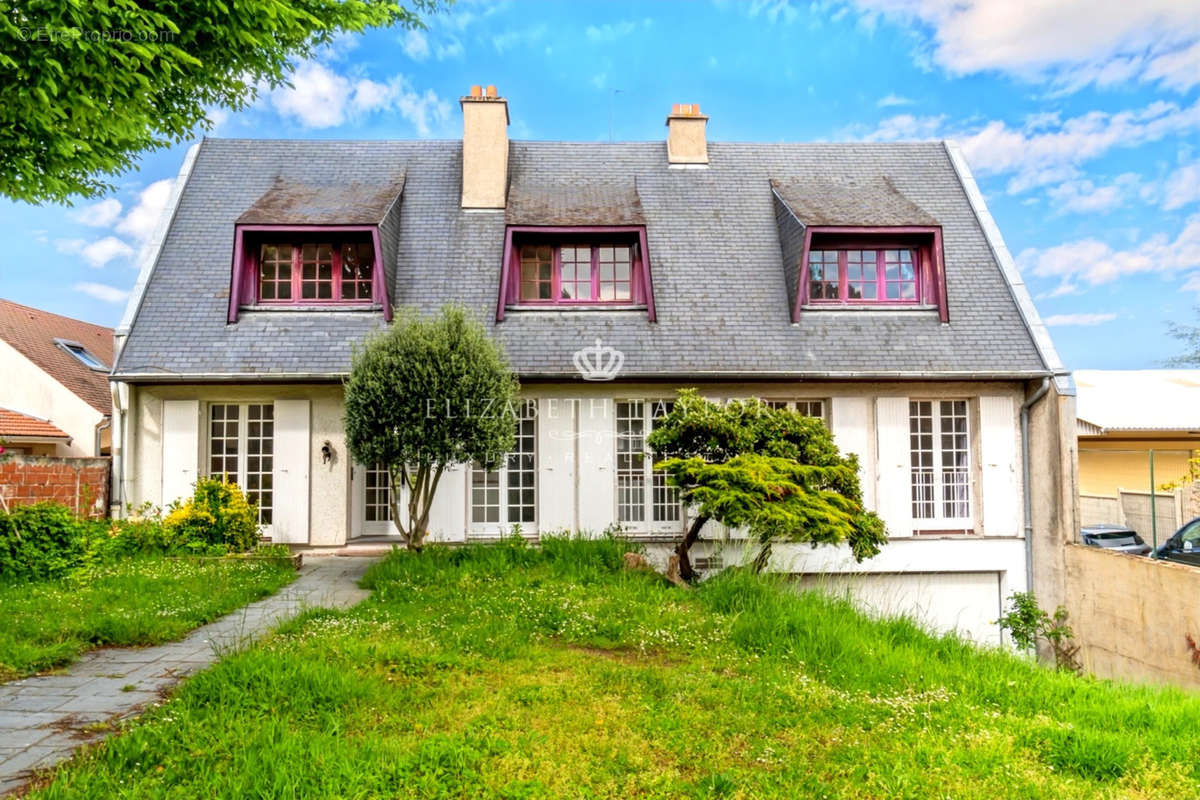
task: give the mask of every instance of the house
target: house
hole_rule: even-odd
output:
[[[627,143],[509,141],[507,101],[476,86],[462,101],[462,141],[283,141],[206,139],[189,152],[117,336],[118,502],[169,503],[203,474],[229,474],[249,491],[273,540],[311,548],[340,548],[390,531],[388,489],[378,469],[351,463],[344,444],[342,387],[355,343],[387,325],[395,307],[435,310],[449,301],[473,308],[505,349],[524,386],[515,451],[496,473],[456,465],[441,480],[430,523],[433,538],[451,542],[496,537],[518,525],[527,536],[564,529],[597,532],[618,525],[661,559],[687,523],[687,513],[646,454],[645,437],[679,387],[694,386],[713,399],[758,396],[823,418],[845,450],[860,454],[866,501],[884,518],[893,539],[880,556],[859,566],[843,548],[778,547],[770,568],[847,587],[876,608],[910,610],[936,625],[995,642],[1001,599],[1027,586],[1041,547],[1053,576],[1053,545],[1075,527],[1073,389],[960,152],[952,143],[759,144],[707,142],[705,117],[696,106],[676,106],[666,119],[667,141]],[[713,526],[700,556],[739,559],[746,543]]]
[[[1083,525],[1105,522],[1128,524],[1150,541],[1154,522],[1161,542],[1184,522],[1200,514],[1200,507],[1192,492],[1161,491],[1163,484],[1175,482],[1188,473],[1188,461],[1200,448],[1200,369],[1160,369],[1156,370],[1081,370],[1076,372],[1079,464],[1080,520]],[[1152,524],[1149,512],[1151,486],[1156,487],[1156,518]]]
[[[107,374],[113,361],[113,330],[0,299],[0,388],[0,435],[7,453],[37,456],[88,457],[108,455],[111,444],[111,397]]]

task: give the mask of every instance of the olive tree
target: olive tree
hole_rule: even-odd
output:
[[[688,554],[709,519],[746,531],[761,544],[755,567],[765,567],[773,541],[783,541],[834,544],[847,543],[857,561],[877,555],[887,536],[881,519],[863,507],[857,456],[841,454],[824,422],[790,410],[772,408],[756,399],[736,400],[723,405],[703,399],[693,390],[683,390],[666,417],[658,421],[647,441],[659,460],[655,466],[666,473],[668,483],[678,488],[683,502],[696,510],[696,516],[675,549],[682,580],[695,578]]]
[[[345,385],[345,423],[348,450],[358,463],[385,467],[390,475],[394,524],[409,550],[421,550],[427,533],[429,513],[441,476],[449,465],[476,462],[493,470],[514,444],[514,426],[519,385],[500,346],[489,338],[483,326],[461,307],[447,306],[434,318],[423,318],[411,311],[400,312],[389,329],[370,338],[353,356],[351,373]]]

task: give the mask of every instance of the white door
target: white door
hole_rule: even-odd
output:
[[[191,496],[198,473],[200,422],[199,400],[167,400],[163,402],[162,427],[162,471],[161,504],[164,509],[173,501]]]
[[[308,399],[296,400],[275,400],[274,407],[274,483],[273,516],[270,534],[273,541],[296,544],[308,544],[310,511],[309,472],[311,442],[310,429],[310,405]]]

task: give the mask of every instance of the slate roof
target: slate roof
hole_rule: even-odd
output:
[[[47,420],[4,408],[0,408],[0,437],[50,438],[57,439],[70,439],[70,436]]]
[[[243,312],[235,325],[225,325],[234,222],[280,177],[307,185],[351,184],[403,170],[405,181],[386,269],[394,303],[431,312],[450,300],[470,306],[503,343],[515,368],[526,378],[575,378],[572,352],[599,339],[625,353],[623,378],[987,377],[1044,375],[1048,372],[942,143],[709,143],[709,168],[669,169],[665,143],[566,143],[518,141],[510,143],[510,172],[516,212],[460,210],[461,143],[457,141],[334,141],[205,139],[200,149],[116,370],[122,378],[152,382],[168,380],[338,377],[348,370],[352,343],[384,325],[380,314],[328,311]],[[873,208],[926,214],[942,226],[950,322],[942,325],[935,311],[807,311],[792,325],[784,253],[794,256],[771,180],[782,186],[853,184],[865,195],[887,189]],[[503,323],[494,322],[506,224],[540,203],[546,214],[577,220],[588,208],[621,208],[632,213],[634,196],[645,221],[657,316],[652,324],[644,311],[508,311]],[[581,208],[564,206],[560,187],[580,186]]]
[[[321,183],[302,182],[280,174],[272,184],[236,221],[241,224],[346,225],[379,225],[402,194],[405,173],[401,167],[397,175],[372,176],[375,180],[365,181]]]
[[[771,185],[802,225],[823,226],[936,226],[940,222],[901,192],[887,174],[869,174],[865,176],[810,176],[783,180],[772,178]]]
[[[111,398],[107,373],[90,368],[56,344],[56,339],[78,343],[106,365],[113,365],[113,333],[112,329],[0,299],[0,339],[6,342],[45,372],[98,411],[106,415],[111,413]]]

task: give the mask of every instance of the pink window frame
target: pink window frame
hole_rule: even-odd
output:
[[[597,226],[575,227],[541,226],[509,226],[506,231],[496,321],[503,321],[507,308],[514,305],[552,308],[645,305],[650,322],[656,320],[645,228],[641,226]],[[599,239],[628,237],[637,242],[631,266],[631,300],[565,299],[558,298],[561,276],[561,246],[590,246],[592,250],[592,295],[598,297],[599,289],[598,248],[603,245],[603,241],[570,241],[591,234]],[[545,300],[520,300],[520,248],[523,238],[535,238],[535,242],[553,246],[552,298]]]
[[[335,248],[334,268],[340,268],[340,234],[369,234],[374,254],[372,269],[372,288],[370,300],[343,300],[339,297],[323,300],[294,298],[286,301],[263,301],[263,305],[281,308],[300,306],[320,306],[358,308],[382,307],[385,320],[392,321],[392,309],[386,299],[382,253],[377,226],[255,225],[236,225],[227,321],[231,324],[237,321],[239,310],[246,305],[259,304],[257,272],[258,247],[266,238],[282,243],[297,244],[296,238],[303,238],[305,243],[322,243],[318,239],[338,240],[339,246]],[[295,249],[293,259],[293,281],[298,280],[295,268]],[[335,289],[339,281],[335,278]]]
[[[798,322],[804,308],[892,306],[937,306],[940,322],[949,322],[946,292],[941,228],[936,226],[873,227],[808,226],[805,230],[804,244],[793,307],[792,322]],[[889,300],[884,297],[871,300],[846,300],[845,250],[880,250],[909,249],[914,251],[917,279],[917,300]],[[839,251],[839,299],[809,299],[809,255],[812,249]],[[877,294],[886,294],[882,255],[877,260]],[[814,235],[833,240],[814,248],[812,243]]]

